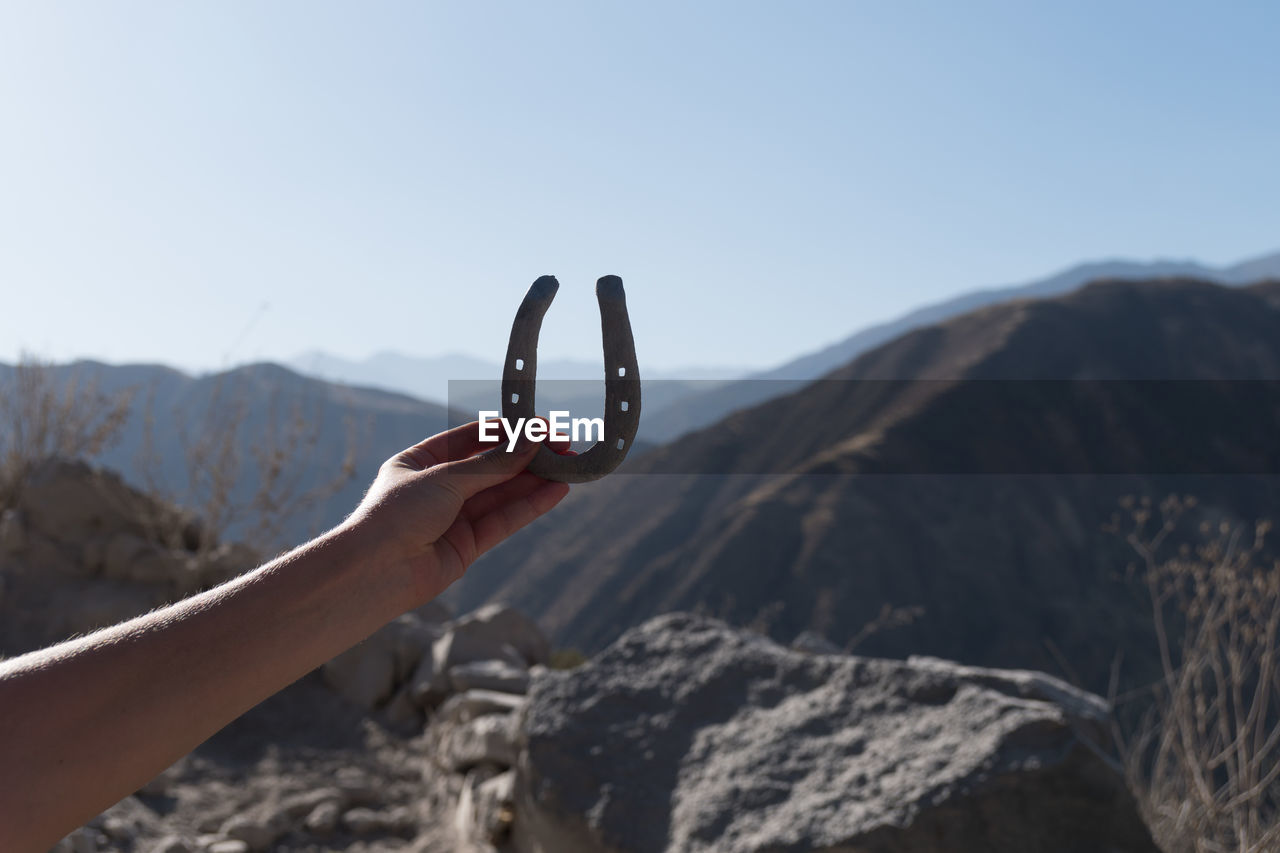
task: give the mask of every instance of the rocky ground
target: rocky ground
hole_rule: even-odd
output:
[[[1156,849],[1116,769],[1100,747],[1108,711],[1103,700],[1040,673],[967,667],[937,659],[881,660],[846,655],[812,634],[790,648],[713,620],[682,614],[658,617],[628,632],[595,658],[571,670],[552,670],[550,645],[536,624],[518,611],[496,604],[456,617],[436,604],[405,615],[245,715],[141,789],[56,845],[59,853],[259,853],[263,851],[513,851],[517,853],[701,853],[705,851],[918,851],[1154,853]],[[110,475],[74,463],[50,463],[36,472],[20,500],[0,517],[0,635],[9,654],[143,610],[254,564],[249,555],[228,547],[196,549],[137,522],[137,508],[163,513]]]

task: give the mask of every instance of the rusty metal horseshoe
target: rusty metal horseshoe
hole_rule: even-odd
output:
[[[572,483],[593,481],[609,474],[621,464],[634,442],[638,429],[641,406],[641,386],[622,278],[610,275],[599,279],[595,288],[601,316],[605,374],[604,439],[576,457],[560,455],[543,445],[527,469],[546,479]],[[538,341],[542,320],[560,286],[556,278],[548,275],[538,278],[527,291],[514,320],[503,370],[502,391],[502,416],[510,423],[535,416],[535,395]]]

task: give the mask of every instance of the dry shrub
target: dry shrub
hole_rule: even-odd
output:
[[[1280,562],[1268,556],[1264,545],[1269,524],[1243,525],[1227,521],[1200,525],[1198,542],[1174,542],[1176,529],[1196,504],[1193,499],[1172,497],[1155,507],[1148,501],[1128,500],[1126,520],[1117,520],[1117,529],[1140,557],[1135,569],[1149,596],[1162,677],[1154,684],[1116,700],[1148,704],[1139,722],[1126,737],[1118,724],[1115,731],[1131,785],[1141,801],[1156,839],[1166,851],[1261,853],[1280,849],[1280,683],[1277,641],[1280,630]]]
[[[24,353],[0,391],[0,508],[11,506],[17,499],[18,493],[34,465],[51,456],[74,458],[92,458],[114,444],[129,417],[133,394],[132,389],[111,393],[102,390],[88,372],[82,369],[70,369],[64,379],[57,378],[53,366]]]
[[[320,506],[355,476],[356,427],[349,419],[344,425],[345,440],[342,459],[329,476],[312,477],[314,461],[323,426],[321,401],[277,388],[266,389],[265,398],[246,375],[232,373],[218,376],[208,400],[195,411],[179,408],[157,419],[153,397],[144,408],[142,449],[136,463],[147,492],[182,507],[200,519],[195,550],[204,551],[230,534],[266,553],[288,544],[287,527],[294,521],[316,513]],[[163,474],[165,462],[157,435],[159,428],[175,432],[181,449],[183,481],[179,486]],[[166,531],[158,530],[156,534],[166,539]]]
[[[314,477],[314,451],[321,434],[321,402],[297,393],[256,388],[241,373],[224,374],[217,379],[208,400],[193,408],[157,411],[154,386],[109,392],[100,389],[91,367],[62,369],[25,354],[0,387],[0,509],[13,505],[33,467],[50,456],[92,460],[117,442],[133,416],[138,416],[144,439],[131,476],[149,494],[133,508],[154,539],[197,552],[209,551],[230,532],[259,550],[270,551],[286,544],[286,527],[294,520],[317,514],[321,504],[354,477],[357,437],[354,423],[344,423],[345,445],[341,461],[327,473]],[[163,449],[174,443],[158,440],[165,433],[177,435],[177,457]],[[174,512],[149,497],[182,509]]]

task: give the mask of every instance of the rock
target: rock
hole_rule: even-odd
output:
[[[236,815],[227,820],[221,828],[221,834],[227,838],[244,842],[253,853],[266,850],[282,835],[289,829],[282,815]]]
[[[455,771],[463,771],[480,764],[493,764],[508,768],[515,763],[515,718],[511,716],[488,715],[475,718],[469,722],[444,728],[439,747],[439,757],[448,768]]]
[[[453,613],[447,605],[437,599],[422,605],[409,612],[423,622],[430,624],[442,625],[453,619]]]
[[[21,501],[27,509],[26,520],[30,528],[56,540],[81,542],[105,531],[126,530],[139,531],[141,515],[152,509],[153,501],[127,487],[117,473],[94,468],[83,461],[51,458],[36,465],[23,483]]]
[[[344,698],[365,709],[370,710],[380,706],[392,695],[396,681],[396,664],[390,640],[380,631],[323,665],[322,672],[325,682]]]
[[[339,770],[335,776],[336,787],[341,791],[346,801],[350,803],[363,805],[378,802],[380,798],[380,786],[362,770],[356,767],[344,767]]]
[[[390,632],[396,668],[397,683],[407,681],[415,671],[422,657],[430,655],[434,642],[446,631],[441,623],[428,622],[414,612],[410,612],[402,615],[383,629]]]
[[[348,801],[348,795],[338,787],[324,787],[287,796],[281,802],[280,812],[290,819],[295,819],[311,813],[320,805],[333,802],[345,807]]]
[[[514,818],[513,802],[515,770],[509,770],[479,784],[475,789],[473,798],[473,816],[474,838],[492,843],[496,843],[503,839],[510,829]]]
[[[520,851],[697,851],[856,850],[862,853],[969,851],[1158,853],[1122,778],[1090,741],[1104,737],[1108,706],[1102,700],[1042,674],[964,667],[935,660],[899,661],[798,653],[713,620],[672,613],[628,632],[587,666],[535,680],[523,717],[523,746],[516,774],[514,844]]]
[[[342,815],[341,822],[353,834],[364,835],[379,833],[384,834],[390,833],[395,834],[402,833],[414,828],[415,822],[410,812],[403,807],[380,811],[367,808],[357,808],[349,810]]]
[[[520,709],[524,705],[525,699],[519,695],[486,690],[469,690],[449,698],[438,710],[435,717],[436,721],[443,724],[454,723],[464,723],[479,717],[492,714],[506,714]]]
[[[101,822],[101,831],[110,839],[117,842],[127,842],[135,836],[136,828],[127,820],[117,816],[107,816]]]
[[[448,671],[449,681],[455,690],[481,689],[516,694],[523,694],[527,692],[530,680],[529,669],[522,664],[518,666],[506,661],[496,660],[470,662],[453,667]]]
[[[150,853],[194,853],[194,849],[191,843],[179,836],[174,835],[170,835],[162,838],[149,848]]]
[[[186,571],[185,566],[190,558],[186,554],[162,548],[130,532],[118,532],[107,540],[101,555],[101,571],[104,576],[111,579],[153,584],[177,583]],[[86,551],[86,563],[91,560]]]
[[[448,695],[450,688],[447,674],[436,669],[434,654],[424,654],[408,681],[408,694],[417,706],[425,710],[429,710],[437,705]]]
[[[550,653],[549,642],[537,625],[526,615],[504,605],[488,605],[450,624],[445,634],[436,641],[433,648],[434,662],[437,671],[448,672],[455,666],[482,660],[502,660],[510,654],[504,647],[509,646],[518,653],[526,665],[546,663]]]
[[[812,654],[822,654],[835,655],[844,654],[843,650],[825,637],[815,632],[806,630],[802,632],[792,641],[791,648],[796,651]]]
[[[331,800],[317,804],[307,816],[304,822],[305,828],[311,833],[322,836],[329,835],[337,828],[343,809],[341,802],[337,800]]]
[[[461,787],[455,812],[454,827],[461,839],[468,841],[474,840],[474,791],[481,783],[490,779],[502,772],[492,765],[480,765],[466,772]]]
[[[397,686],[409,677],[441,631],[439,627],[423,621],[413,614],[405,614],[384,627],[365,640],[325,664],[322,671],[325,681],[341,695],[361,707],[370,710],[379,707],[392,697]]]
[[[392,725],[404,730],[413,730],[420,729],[424,721],[424,716],[421,708],[411,697],[408,685],[399,690],[387,705],[385,711],[388,720]]]
[[[241,840],[233,839],[223,839],[211,843],[204,849],[209,853],[250,853],[250,848],[248,844]]]

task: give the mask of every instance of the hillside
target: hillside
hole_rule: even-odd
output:
[[[590,663],[565,670],[537,625],[510,607],[490,606],[456,617],[433,601],[401,616],[255,707],[52,847],[54,853],[129,851],[240,853],[283,850],[448,853],[690,851],[713,849],[928,849],[932,838],[948,837],[950,848],[998,853],[1107,849],[1155,853],[1137,801],[1105,758],[1107,703],[1037,672],[971,668],[932,658],[898,662],[783,648],[706,618],[681,613],[648,621]],[[155,520],[182,518],[175,508],[126,486],[116,473],[57,457],[38,462],[0,514],[0,658],[139,614],[252,568],[260,559],[241,544],[222,542],[207,550]]]
[[[1056,297],[1096,280],[1132,281],[1179,277],[1235,286],[1247,285],[1280,277],[1280,252],[1223,267],[1210,267],[1191,261],[1158,261],[1146,263],[1120,260],[1083,263],[1046,277],[1029,282],[975,290],[913,310],[896,319],[862,328],[845,338],[772,369],[755,374],[719,388],[703,387],[697,395],[679,399],[650,414],[646,436],[653,441],[669,440],[697,428],[711,424],[727,414],[789,392],[906,333],[992,305],[1023,299]]]
[[[1102,530],[1125,494],[1189,493],[1200,497],[1202,518],[1252,518],[1274,512],[1280,493],[1275,476],[1238,476],[1280,471],[1272,437],[1280,426],[1280,398],[1273,383],[1208,380],[1280,379],[1280,315],[1275,284],[1236,289],[1186,279],[1137,283],[1104,281],[1063,297],[990,306],[898,338],[790,395],[742,412],[645,456],[626,474],[575,491],[560,510],[474,567],[455,596],[464,605],[503,599],[532,612],[564,643],[594,650],[652,614],[698,608],[740,624],[755,622],[782,639],[812,627],[844,645],[887,606],[924,609],[919,619],[871,635],[857,650],[897,657],[915,653],[944,655],[970,663],[1048,669],[1103,690],[1117,649],[1149,646],[1145,613],[1122,577],[1130,556],[1115,536]]]

